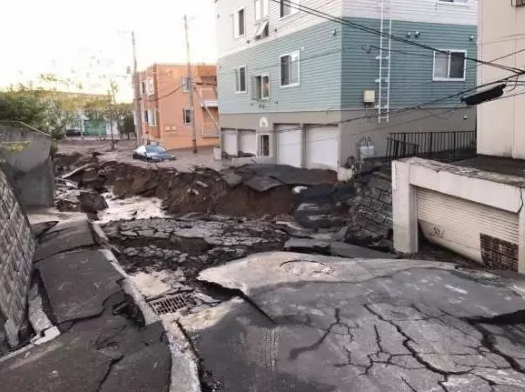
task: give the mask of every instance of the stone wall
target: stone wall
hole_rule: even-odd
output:
[[[359,237],[377,239],[382,239],[391,240],[393,223],[392,216],[392,200],[391,177],[387,170],[375,172],[371,177],[368,183],[361,188],[361,193],[354,211],[354,218],[352,226],[352,232]]]
[[[24,322],[26,310],[26,300],[29,289],[32,267],[32,260],[36,245],[30,226],[17,198],[4,173],[0,169],[0,342],[6,338],[10,346],[14,347],[18,345],[18,331]]]

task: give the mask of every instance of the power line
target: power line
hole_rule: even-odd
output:
[[[376,35],[383,36],[402,43],[441,53],[448,54],[449,52],[424,44],[412,41],[386,33],[376,29],[371,28],[349,20],[337,17],[303,5],[295,3],[289,0],[271,0],[274,2],[280,4],[282,2],[286,4],[290,7],[309,14],[315,16],[344,25],[352,27],[356,29]],[[476,58],[465,56],[465,59],[478,63],[506,70],[518,74],[525,74],[525,70],[484,61]]]
[[[471,88],[449,95],[445,97],[439,98],[416,105],[410,106],[389,112],[391,116],[394,116],[405,113],[412,110],[422,109],[423,106],[428,106],[432,104],[437,103],[451,99],[475,90],[486,87],[505,82],[515,77],[514,75],[509,77],[504,78],[491,82]],[[341,124],[374,117],[376,116],[366,115],[350,119],[327,123],[321,124],[317,124],[315,125],[324,126],[337,125]],[[288,132],[300,129],[296,127],[295,128],[283,129],[274,131],[274,133]],[[452,110],[457,110],[457,107]]]
[[[172,95],[176,92],[180,90],[182,87],[182,85],[179,86],[170,92],[162,96],[152,99],[143,99],[143,101],[148,102],[155,102],[163,99]]]

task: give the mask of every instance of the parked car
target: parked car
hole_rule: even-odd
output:
[[[172,161],[176,159],[173,154],[168,153],[166,149],[159,145],[141,145],[133,151],[133,159],[137,159],[142,160],[149,162],[155,162]]]
[[[65,134],[69,137],[74,137],[81,136],[81,131],[77,129],[66,129]]]

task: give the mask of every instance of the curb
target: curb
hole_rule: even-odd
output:
[[[169,343],[169,347],[171,354],[171,371],[169,392],[202,392],[199,375],[197,360],[195,353],[191,350],[191,346],[177,323],[171,323],[169,327],[152,309],[132,281],[129,276],[120,265],[112,251],[108,249],[99,249],[105,256],[112,265],[124,278],[121,284],[123,291],[131,297],[144,316],[145,324],[147,325],[161,321]],[[181,349],[181,343],[184,349]]]

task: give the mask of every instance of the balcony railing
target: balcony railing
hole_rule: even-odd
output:
[[[476,131],[445,131],[443,132],[416,132],[390,133],[387,139],[387,148],[386,159],[392,160],[415,156],[438,160],[451,160],[464,159],[476,155]]]

